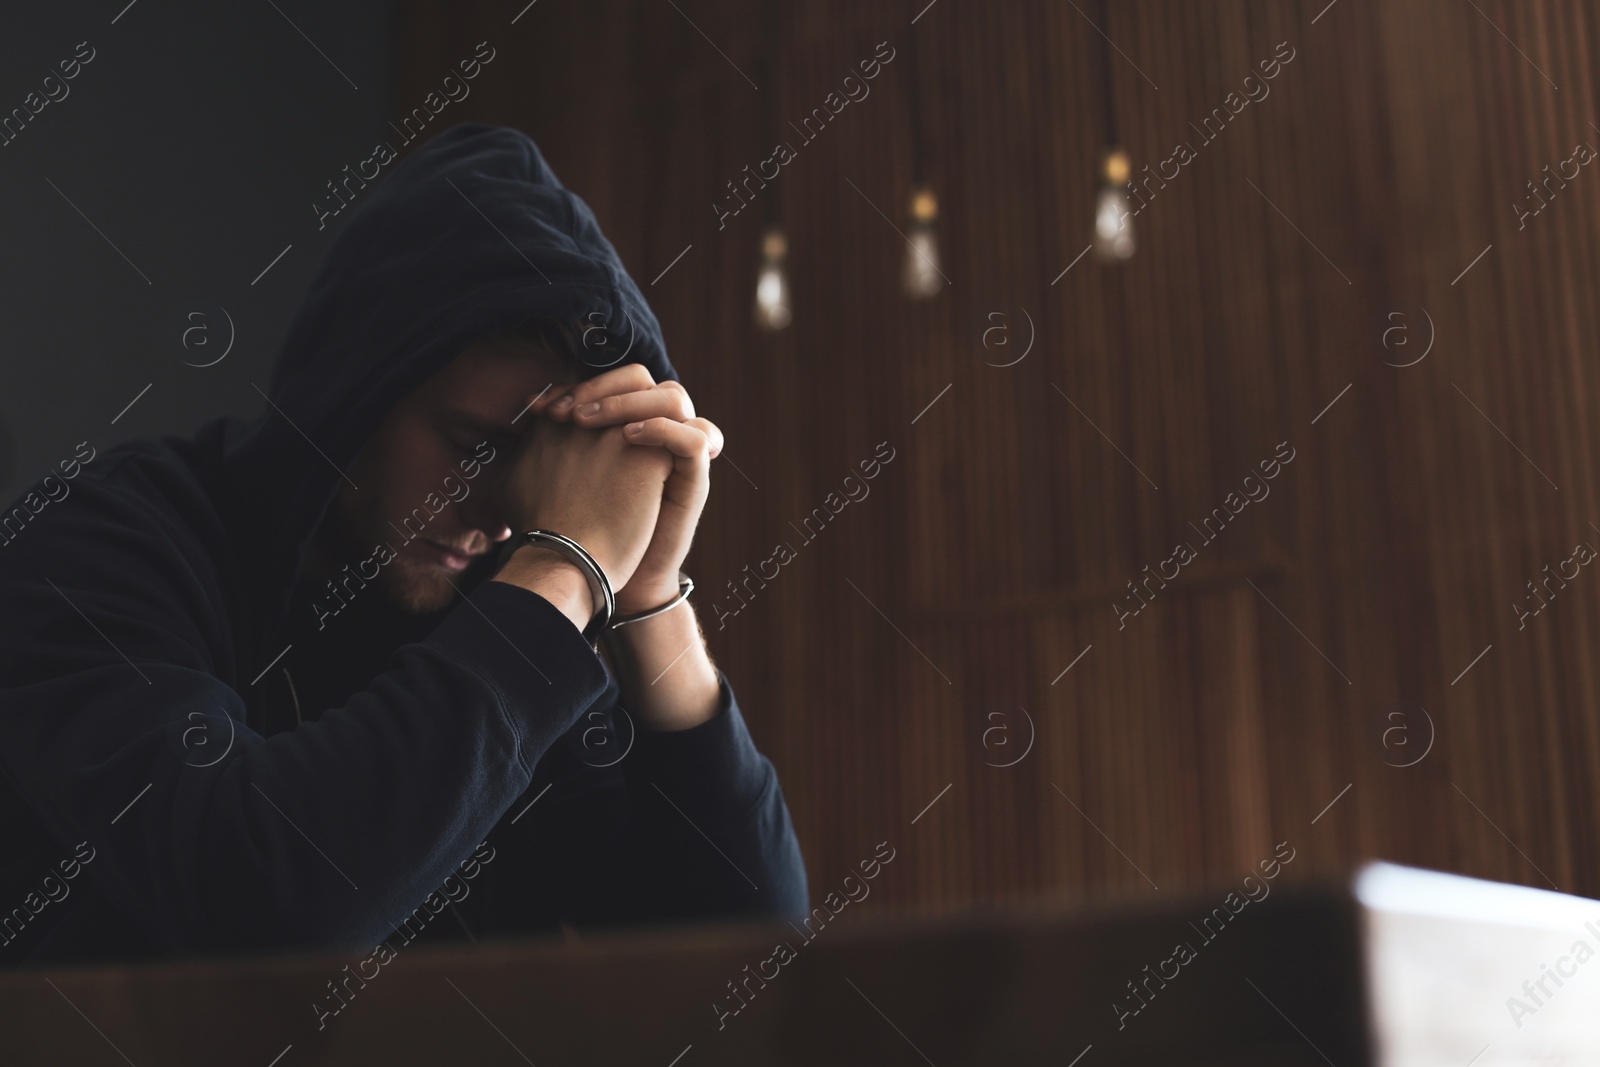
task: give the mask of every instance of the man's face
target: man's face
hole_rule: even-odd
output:
[[[388,544],[397,555],[379,570],[378,581],[393,605],[413,614],[444,610],[456,595],[453,585],[472,564],[484,565],[494,543],[506,540],[512,532],[498,512],[493,487],[533,416],[518,418],[532,398],[550,385],[574,382],[581,377],[563,359],[547,350],[501,342],[481,342],[470,347],[394,407],[354,461],[317,535],[321,569],[333,572],[368,559],[379,544]]]

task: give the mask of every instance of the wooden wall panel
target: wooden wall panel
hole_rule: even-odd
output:
[[[780,768],[818,892],[886,837],[907,857],[879,887],[874,907],[956,909],[1047,895],[1135,895],[1235,879],[1284,839],[1298,849],[1288,877],[1334,872],[1370,856],[1600,895],[1596,646],[1600,581],[1587,567],[1521,628],[1512,606],[1543,568],[1600,539],[1594,488],[1600,167],[1586,167],[1521,229],[1514,208],[1542,167],[1600,140],[1593,71],[1600,19],[1573,0],[1402,0],[1396,3],[1139,0],[1108,4],[1110,108],[1138,173],[1189,140],[1198,152],[1135,218],[1138,252],[1127,264],[1071,263],[1088,240],[1105,102],[1097,5],[942,0],[929,8],[813,0],[779,5],[780,51],[763,67],[758,5],[696,0],[663,5],[607,0],[580,6],[470,3],[415,3],[402,40],[397,106],[419,99],[439,72],[486,37],[502,52],[459,113],[529,130],[568,185],[584,194],[654,305],[686,383],[729,440],[691,563],[716,657],[736,683],[758,740]],[[897,58],[723,230],[710,206],[728,180],[771,150],[762,107],[798,120],[884,39]],[[897,449],[866,500],[851,505],[722,631],[710,606],[727,581],[771,550],[881,440]],[[940,196],[944,292],[924,303],[898,293],[911,149],[910,50],[916,50],[928,173]],[[755,331],[750,314],[760,227],[772,207],[789,229],[795,323],[777,336]],[[1192,529],[1283,441],[1296,458],[1208,545]],[[1295,58],[1208,144],[1191,129],[1283,41]],[[1110,604],[1185,538],[1199,558],[1123,627]],[[1032,716],[1037,743],[1009,768],[982,741],[987,712],[1016,705]],[[1024,310],[1037,331],[1028,359],[1004,369],[982,340],[998,311],[1020,345]],[[1412,346],[1383,347],[1398,311]]]

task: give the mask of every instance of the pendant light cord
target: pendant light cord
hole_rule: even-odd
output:
[[[1100,0],[1099,6],[1100,24],[1099,68],[1105,144],[1108,149],[1120,146],[1114,108],[1111,73],[1108,0]]]

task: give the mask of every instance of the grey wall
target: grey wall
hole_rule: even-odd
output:
[[[0,455],[0,495],[9,500],[86,439],[98,449],[135,436],[188,432],[217,414],[254,415],[266,405],[250,383],[265,386],[278,345],[336,225],[318,232],[311,202],[340,168],[367,156],[386,120],[396,15],[391,0],[349,0],[333,6],[304,0],[243,0],[223,5],[181,0],[99,0],[39,7],[9,18],[0,40],[0,117],[28,105],[28,93],[67,94],[43,106],[0,150],[0,422],[0,454],[12,439],[12,462]],[[58,67],[86,41],[95,55],[64,83]],[[224,352],[228,328],[221,308],[237,332],[226,359],[201,369]],[[254,286],[251,281],[290,245],[290,250]],[[113,423],[148,384],[149,391]]]

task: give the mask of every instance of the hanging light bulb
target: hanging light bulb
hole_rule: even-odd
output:
[[[938,293],[946,282],[939,270],[939,259],[935,228],[938,211],[937,199],[931,189],[925,184],[918,183],[912,190],[909,208],[911,219],[908,235],[909,242],[903,276],[903,287],[906,294],[914,298],[928,298]]]
[[[1101,182],[1096,204],[1094,231],[1094,248],[1097,258],[1108,261],[1121,261],[1130,258],[1135,251],[1131,206],[1124,189],[1129,180],[1130,166],[1127,155],[1119,148],[1111,148],[1105,155],[1101,170]]]
[[[762,261],[756,289],[755,314],[758,325],[765,329],[776,331],[787,326],[791,318],[789,287],[785,265],[787,242],[781,227],[773,225],[764,232],[762,240]]]

